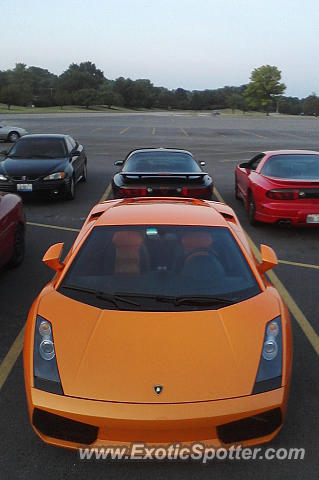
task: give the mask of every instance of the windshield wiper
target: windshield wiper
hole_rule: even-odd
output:
[[[119,292],[118,295],[126,297],[130,297],[135,298],[140,297],[153,299],[159,302],[171,303],[177,306],[182,304],[197,305],[212,305],[221,304],[230,305],[240,301],[236,298],[230,299],[219,297],[207,295],[170,296],[153,294],[143,293],[139,293]]]
[[[121,297],[123,296],[116,294],[112,294],[88,288],[81,287],[73,285],[67,285],[62,285],[62,288],[74,290],[78,291],[95,295],[96,298],[111,302],[112,303],[118,308],[120,309],[119,303],[117,302],[121,302],[136,306],[140,306],[141,305],[137,303]]]
[[[229,299],[225,298],[206,295],[190,295],[188,296],[180,296],[175,298],[175,305],[189,304],[190,305],[212,305],[221,304],[230,305],[235,303],[239,300],[235,299]],[[161,301],[165,301],[167,300],[163,300]]]

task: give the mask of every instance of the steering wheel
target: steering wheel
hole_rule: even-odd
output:
[[[187,253],[185,255],[183,259],[183,265],[188,261],[189,261],[192,256],[200,255],[213,257],[217,258],[216,255],[212,249],[208,249],[201,247],[200,248],[196,248],[191,250]]]

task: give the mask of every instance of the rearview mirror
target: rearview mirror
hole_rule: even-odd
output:
[[[113,163],[115,164],[113,165],[117,166],[121,166],[125,163],[124,162],[123,160],[119,160]]]
[[[268,270],[274,267],[278,264],[278,260],[276,255],[274,251],[271,247],[265,245],[261,245],[260,247],[261,251],[261,262],[257,267],[258,271],[262,274]]]
[[[49,247],[42,260],[47,266],[56,271],[60,271],[64,266],[64,262],[60,262],[60,259],[64,243],[58,243]]]

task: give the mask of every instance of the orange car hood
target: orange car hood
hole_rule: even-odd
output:
[[[39,314],[52,322],[57,362],[64,393],[69,396],[108,401],[148,403],[162,403],[191,402],[230,398],[248,395],[252,392],[260,358],[266,322],[279,315],[279,304],[270,286],[266,291],[246,301],[218,310],[175,312],[147,312],[103,310],[86,305],[61,295],[54,290],[41,299]],[[155,384],[163,385],[163,390],[159,396],[154,393]]]

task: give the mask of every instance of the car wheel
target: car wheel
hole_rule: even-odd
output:
[[[24,258],[25,248],[25,234],[23,226],[19,224],[16,229],[15,233],[14,242],[14,250],[12,255],[7,265],[10,269],[16,267],[21,264]]]
[[[13,143],[17,141],[20,137],[19,133],[14,131],[13,131],[9,133],[7,138],[9,142],[13,142]]]
[[[248,215],[250,224],[256,226],[258,223],[256,219],[255,218],[256,211],[256,207],[254,199],[252,194],[250,193],[248,201]]]
[[[87,163],[85,163],[83,167],[83,169],[81,177],[81,182],[86,182],[87,180]]]
[[[70,182],[68,190],[66,194],[66,199],[69,200],[73,200],[75,197],[75,183],[74,178],[72,175]]]

